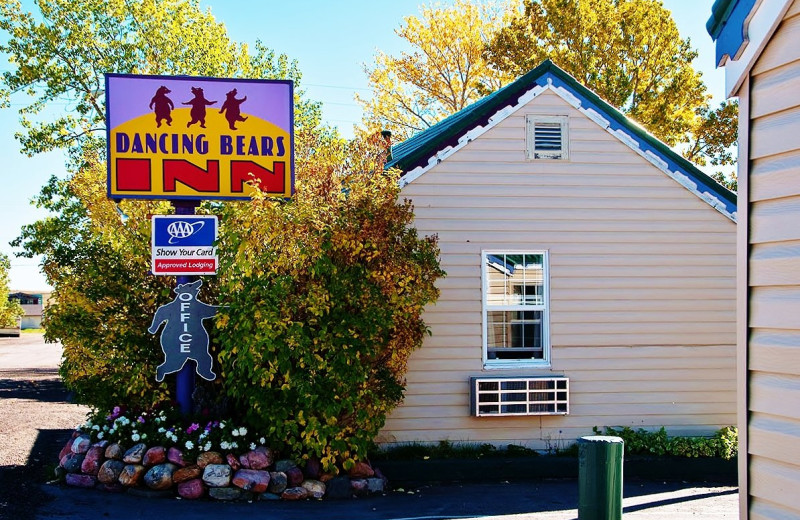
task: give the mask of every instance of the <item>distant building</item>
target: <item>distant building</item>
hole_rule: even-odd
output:
[[[42,321],[44,310],[49,300],[50,296],[49,292],[16,291],[8,295],[9,300],[17,300],[22,307],[25,313],[21,319],[21,329],[34,329],[42,327]]]

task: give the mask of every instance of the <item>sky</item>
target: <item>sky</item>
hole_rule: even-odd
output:
[[[361,110],[354,98],[355,93],[368,98],[369,92],[364,65],[370,65],[377,50],[396,55],[407,48],[395,32],[406,16],[418,15],[422,0],[346,0],[339,2],[324,0],[295,0],[291,2],[270,0],[199,0],[202,8],[210,8],[217,20],[225,24],[232,39],[253,44],[258,38],[268,47],[297,61],[302,74],[302,87],[310,99],[322,102],[324,120],[339,129],[343,136],[352,136],[352,127],[360,120]],[[18,236],[23,225],[33,223],[47,214],[29,203],[51,175],[65,176],[63,153],[55,152],[28,158],[19,153],[19,144],[13,135],[20,130],[17,111],[22,105],[16,104],[9,109],[0,109],[0,148],[4,153],[2,160],[4,167],[0,176],[0,251],[11,259],[10,286],[12,290],[42,291],[49,288],[39,268],[39,260],[17,257],[9,242]],[[724,70],[715,68],[713,43],[705,30],[705,24],[710,16],[713,0],[662,0],[665,7],[671,10],[682,37],[688,37],[700,54],[693,64],[701,73],[715,104],[724,100]],[[0,65],[0,70],[9,70],[11,66],[6,62]],[[33,1],[25,0],[22,4],[30,9]]]

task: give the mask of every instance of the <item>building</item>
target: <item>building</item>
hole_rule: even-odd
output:
[[[738,374],[740,453],[739,462],[741,517],[765,519],[800,518],[800,321],[800,115],[800,0],[717,0],[707,26],[716,44],[718,65],[725,67],[727,95],[738,97],[740,102],[738,176],[740,199],[738,246]]]
[[[21,329],[37,329],[42,327],[42,323],[43,313],[50,296],[50,292],[20,291],[15,291],[9,294],[9,300],[17,300],[22,306],[24,313],[21,319]]]
[[[405,400],[389,417],[377,441],[385,443],[455,441],[525,445],[538,449],[564,447],[596,426],[666,427],[670,434],[705,435],[736,422],[735,349],[736,197],[549,61],[509,85],[393,148],[389,165],[404,170],[402,196],[414,201],[417,228],[421,234],[438,234],[446,277],[438,282],[442,296],[423,316],[433,333],[410,359]]]

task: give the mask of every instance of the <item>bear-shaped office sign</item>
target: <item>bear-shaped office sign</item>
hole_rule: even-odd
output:
[[[167,322],[160,336],[161,347],[165,357],[164,362],[157,367],[156,381],[162,382],[165,375],[180,371],[187,361],[192,360],[196,361],[196,370],[199,376],[210,381],[216,379],[216,374],[212,371],[213,361],[208,349],[209,337],[202,323],[203,320],[214,317],[219,307],[200,302],[197,298],[202,283],[202,279],[191,283],[178,285],[175,289],[176,297],[173,301],[158,308],[148,332],[155,334],[162,323]]]
[[[166,124],[170,127],[172,121],[171,112],[174,108],[174,102],[165,94],[172,93],[166,86],[160,86],[152,98],[148,108],[155,110],[154,111],[156,118],[157,127],[161,127],[161,121],[166,119]]]

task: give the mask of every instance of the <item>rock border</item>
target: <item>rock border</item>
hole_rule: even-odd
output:
[[[388,489],[388,481],[378,468],[373,468],[368,462],[358,462],[345,476],[323,472],[320,462],[310,458],[302,469],[292,460],[276,460],[276,453],[263,445],[238,456],[232,453],[203,452],[194,460],[187,460],[184,454],[175,447],[151,446],[141,443],[126,449],[118,444],[101,441],[93,444],[88,435],[75,431],[60,452],[56,477],[70,486],[103,490],[107,492],[121,492],[148,497],[179,497],[192,500],[208,497],[215,500],[230,501],[329,499],[344,499],[383,493]]]

